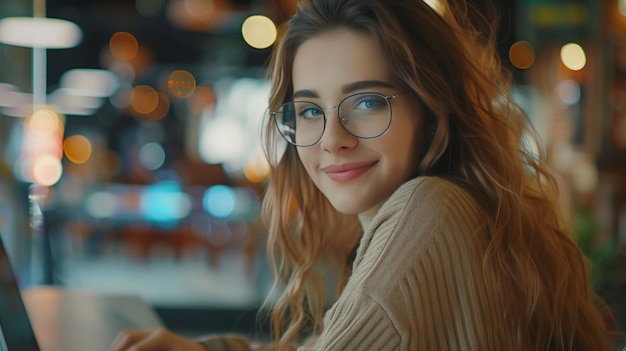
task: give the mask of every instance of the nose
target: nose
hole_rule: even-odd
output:
[[[343,126],[339,120],[338,109],[336,108],[329,108],[325,109],[326,121],[325,131],[320,140],[320,145],[322,149],[331,152],[336,152],[342,150],[347,150],[356,146],[358,142],[358,138],[349,133]]]

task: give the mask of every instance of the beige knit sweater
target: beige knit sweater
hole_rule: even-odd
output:
[[[353,272],[343,292],[324,317],[324,329],[314,345],[309,347],[299,347],[299,351],[328,350],[514,350],[512,336],[503,317],[504,297],[497,297],[483,286],[482,261],[487,242],[486,234],[483,225],[486,218],[473,197],[460,187],[440,178],[420,177],[403,184],[383,205],[364,232],[354,264]],[[252,350],[246,338],[234,337],[212,337],[203,341],[211,351]]]

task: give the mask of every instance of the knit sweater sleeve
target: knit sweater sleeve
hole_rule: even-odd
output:
[[[298,350],[497,350],[510,349],[502,340],[504,322],[498,317],[501,301],[483,288],[482,261],[486,245],[483,213],[473,197],[465,190],[443,179],[423,177],[409,181],[398,189],[381,208],[364,234],[355,260],[353,274],[342,294],[324,317],[324,330],[314,346]]]

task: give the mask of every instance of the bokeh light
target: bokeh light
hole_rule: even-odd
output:
[[[534,64],[536,57],[535,49],[531,43],[527,41],[518,41],[511,46],[509,50],[509,59],[512,65],[520,69],[528,69]]]
[[[20,156],[15,164],[16,170],[15,174],[20,178],[26,181],[44,185],[51,185],[56,183],[62,175],[61,161],[63,153],[63,139],[64,128],[63,121],[64,117],[51,108],[46,106],[37,110],[33,114],[28,116],[24,121],[24,137],[20,152]]]
[[[112,36],[109,42],[109,48],[113,56],[117,59],[123,61],[128,61],[132,59],[136,56],[139,49],[139,45],[137,40],[131,33],[125,32],[115,32]]]
[[[224,117],[208,121],[205,133],[200,141],[200,153],[203,159],[209,163],[223,163],[242,156],[244,154],[246,142],[240,123]]]
[[[259,153],[257,157],[252,158],[245,164],[244,169],[245,178],[254,183],[260,183],[266,179],[270,172],[270,165],[263,153]]]
[[[558,83],[557,87],[557,91],[558,95],[562,102],[568,105],[574,105],[580,101],[581,94],[581,90],[579,84],[572,80],[565,80]]]
[[[235,193],[232,188],[224,185],[216,185],[207,189],[204,195],[203,204],[204,209],[212,216],[220,218],[225,218],[231,216],[235,209],[236,199]]]
[[[56,136],[61,132],[63,127],[58,114],[50,108],[44,108],[36,111],[25,120],[25,129],[27,133],[40,136],[48,135],[49,136]]]
[[[104,104],[104,98],[86,95],[79,92],[79,89],[72,89],[61,87],[56,89],[48,95],[47,102],[55,106],[55,109],[62,114],[71,115],[80,115],[87,116],[92,114]]]
[[[85,209],[87,213],[95,218],[111,218],[116,214],[119,207],[115,195],[107,191],[100,191],[91,194],[86,198],[85,205]]]
[[[144,216],[150,220],[157,222],[170,222],[179,220],[188,216],[192,209],[192,204],[190,196],[180,190],[180,186],[176,182],[168,181],[163,182],[147,186],[142,193],[140,199],[140,208]]]
[[[116,76],[111,71],[96,69],[70,69],[62,74],[60,81],[60,87],[71,90],[74,95],[98,97],[108,97],[112,95],[119,86],[119,82]]]
[[[170,109],[170,101],[167,95],[161,92],[158,92],[158,100],[157,105],[154,110],[146,114],[145,117],[150,120],[156,121],[164,118],[168,113]]]
[[[264,49],[270,47],[275,42],[277,34],[276,26],[272,20],[265,16],[259,15],[254,15],[247,18],[242,25],[242,35],[247,44],[256,49]]]
[[[0,42],[16,46],[54,49],[74,47],[80,43],[82,39],[82,32],[79,26],[72,22],[61,19],[37,17],[10,17],[8,18],[0,19]]]
[[[78,164],[82,164],[86,162],[90,159],[92,152],[92,145],[88,138],[83,135],[76,134],[66,138],[63,143],[64,152],[67,158],[72,162]]]
[[[132,89],[130,100],[131,105],[135,111],[141,114],[147,114],[153,111],[157,108],[159,101],[159,95],[153,87],[146,85],[138,85]]]
[[[196,86],[196,81],[194,77],[190,72],[183,70],[175,70],[169,75],[168,80],[168,87],[172,95],[178,98],[187,98],[193,94]]]
[[[575,71],[580,70],[586,65],[586,55],[583,48],[579,44],[573,43],[568,43],[561,48],[560,55],[562,63],[568,68]]]
[[[151,142],[153,143],[148,143],[142,146],[139,151],[139,160],[142,166],[149,170],[155,170],[160,168],[164,164],[165,160],[165,151],[161,145],[157,143]]]
[[[35,158],[33,162],[32,173],[32,179],[35,183],[46,186],[50,186],[56,184],[61,177],[63,172],[63,168],[61,162],[58,158],[53,155],[48,154],[44,154]]]
[[[269,91],[269,83],[265,80],[246,78],[233,79],[216,81],[214,90],[217,95],[216,105],[212,108],[205,109],[200,117],[199,129],[198,154],[203,161],[212,164],[221,163],[226,173],[235,176],[241,176],[246,164],[250,158],[256,157],[258,151],[261,147],[260,138],[262,123],[264,121],[263,112],[266,108]]]

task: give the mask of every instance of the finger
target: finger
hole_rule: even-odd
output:
[[[171,342],[168,338],[167,333],[163,330],[154,330],[136,343],[132,345],[132,351],[156,351],[167,350]]]
[[[129,351],[206,351],[206,348],[197,342],[180,336],[169,331],[166,329],[160,328],[154,330],[147,336],[131,347]]]
[[[163,351],[168,350],[173,351],[176,339],[175,335],[171,333],[165,329],[160,328],[151,331],[142,338],[135,343],[132,344],[131,349],[133,351]]]
[[[127,349],[136,343],[143,339],[147,337],[151,332],[150,330],[122,330],[118,335],[113,342],[111,346],[110,351],[123,351]]]

